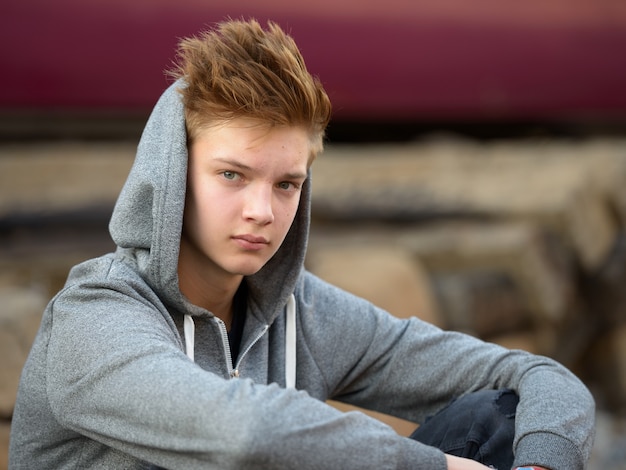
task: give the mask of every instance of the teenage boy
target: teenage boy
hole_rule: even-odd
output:
[[[309,225],[311,164],[322,148],[323,135],[332,110],[321,84],[308,73],[294,41],[272,22],[264,30],[256,21],[228,21],[202,35],[181,41],[178,80],[162,95],[148,122],[138,148],[136,160],[114,210],[109,229],[118,250],[74,267],[63,290],[49,303],[22,377],[12,425],[10,468],[335,469],[381,469],[466,470],[531,465],[553,470],[583,470],[592,443],[594,403],[586,388],[570,372],[552,360],[482,342],[467,335],[442,331],[416,318],[401,320],[315,277],[303,268]],[[362,412],[342,413],[324,402],[330,398],[422,423],[410,440]]]

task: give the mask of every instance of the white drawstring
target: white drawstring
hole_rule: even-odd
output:
[[[286,388],[295,388],[296,382],[296,304],[294,295],[292,294],[289,298],[287,303],[286,310],[285,361],[285,378]]]
[[[184,331],[186,351],[186,355],[194,362],[194,351],[195,329],[195,325],[193,319],[190,315],[186,314],[184,317]]]
[[[296,306],[295,297],[292,293],[288,300],[286,308],[285,361],[285,383],[287,388],[295,388],[296,380]],[[194,351],[195,329],[194,319],[187,313],[184,317],[184,330],[186,355],[194,362]]]

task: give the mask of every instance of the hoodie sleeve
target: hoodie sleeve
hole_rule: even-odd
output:
[[[418,423],[436,412],[453,398],[478,390],[508,388],[515,390],[520,396],[516,420],[515,461],[517,465],[535,462],[556,470],[583,469],[591,451],[594,431],[594,400],[583,383],[564,367],[551,359],[518,350],[509,350],[457,332],[445,332],[416,318],[400,320],[365,301],[325,283],[310,274],[303,289],[301,312],[301,326],[311,361],[303,365],[302,374],[322,374],[328,386],[329,395],[338,400],[403,418]]]
[[[399,436],[390,428],[360,413],[344,414],[300,391],[283,389],[275,385],[259,385],[245,379],[227,380],[204,370],[189,360],[181,349],[180,339],[162,315],[145,298],[134,297],[119,286],[110,285],[108,289],[101,286],[68,290],[52,304],[46,366],[48,402],[53,414],[63,427],[120,452],[165,468],[274,469],[317,469],[340,468],[344,470],[370,468],[442,470],[446,468],[444,456],[440,451]]]

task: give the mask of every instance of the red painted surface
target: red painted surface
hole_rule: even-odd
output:
[[[531,0],[524,2],[505,0],[398,0],[376,1],[356,0],[303,2],[236,0],[228,1],[184,0],[6,0],[0,8],[0,60],[0,109],[139,111],[149,110],[168,83],[164,73],[174,59],[177,39],[194,33],[226,17],[254,16],[261,20],[274,19],[295,36],[310,70],[321,78],[333,100],[336,118],[389,119],[545,119],[626,118],[626,3],[621,0]]]

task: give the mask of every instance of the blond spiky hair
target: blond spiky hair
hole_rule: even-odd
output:
[[[200,130],[237,118],[249,118],[269,126],[301,126],[307,130],[311,138],[313,156],[322,151],[324,133],[331,116],[331,106],[330,101],[319,80],[308,72],[301,54],[293,39],[275,23],[269,21],[267,29],[263,29],[257,21],[229,20],[195,37],[180,40],[178,51],[178,64],[173,73],[174,78],[183,78],[187,85],[181,91],[186,112],[187,130],[190,140],[194,138]]]

